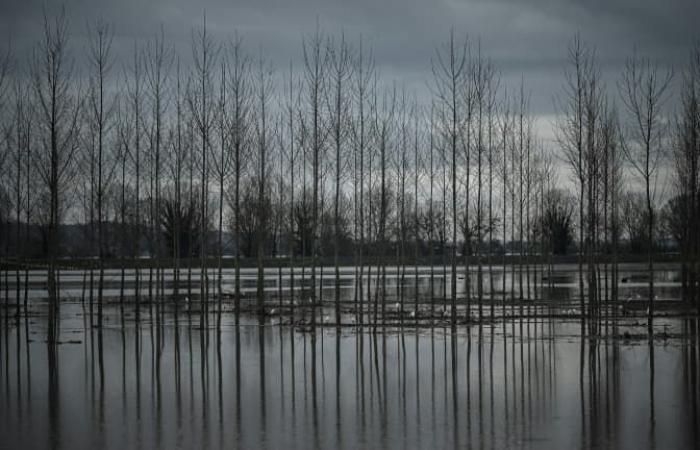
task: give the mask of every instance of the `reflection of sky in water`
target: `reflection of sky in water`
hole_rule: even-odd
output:
[[[224,315],[221,333],[199,331],[199,316],[180,315],[177,319],[167,312],[161,332],[154,323],[143,321],[138,334],[131,315],[122,329],[119,308],[106,309],[106,328],[102,331],[104,368],[100,376],[98,330],[85,327],[83,307],[70,302],[61,307],[61,345],[56,347],[57,379],[50,384],[44,315],[28,317],[30,345],[27,353],[24,321],[18,331],[13,325],[3,330],[0,402],[0,434],[9,448],[201,448],[441,448],[457,446],[563,448],[598,446],[624,448],[647,447],[651,438],[659,448],[692,448],[697,427],[696,394],[691,389],[687,339],[657,339],[654,343],[653,423],[650,396],[650,348],[646,340],[584,340],[583,353],[577,321],[522,323],[514,321],[493,328],[458,328],[455,336],[443,328],[356,334],[353,328],[319,330],[314,337],[290,327],[259,326],[247,316],[237,328],[231,315]],[[681,332],[684,326],[678,319],[667,319]]]

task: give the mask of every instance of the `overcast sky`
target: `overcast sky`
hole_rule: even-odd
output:
[[[189,58],[192,27],[201,26],[204,10],[209,30],[219,39],[224,40],[238,30],[251,53],[262,50],[278,69],[284,70],[291,60],[300,61],[302,36],[313,31],[317,18],[325,31],[333,33],[343,29],[349,39],[356,40],[361,36],[373,45],[378,67],[385,80],[396,80],[422,96],[426,95],[432,57],[436,47],[447,39],[450,27],[458,34],[467,34],[473,41],[480,40],[484,54],[492,59],[501,72],[504,84],[516,86],[522,76],[531,95],[532,112],[536,115],[540,138],[547,142],[551,137],[552,99],[562,86],[567,43],[578,30],[583,39],[596,47],[606,81],[613,89],[622,64],[636,46],[640,54],[652,57],[677,68],[682,64],[694,39],[699,38],[700,0],[692,0],[323,0],[68,0],[65,4],[70,21],[73,53],[79,59],[86,47],[86,22],[102,17],[112,24],[116,33],[115,48],[117,55],[132,48],[134,40],[151,38],[161,25],[178,52],[184,59]],[[22,0],[0,0],[0,34],[12,37],[15,53],[22,59],[40,34],[43,5],[47,4],[49,13],[59,11],[61,3],[56,1]]]

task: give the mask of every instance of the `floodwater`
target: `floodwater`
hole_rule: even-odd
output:
[[[530,264],[522,266],[481,266],[483,295],[502,298],[505,285],[506,296],[533,297],[558,301],[577,300],[579,295],[578,265],[574,264],[558,264],[551,266]],[[399,267],[389,264],[383,268],[387,279],[388,295],[393,295],[400,279],[411,294],[416,290],[424,297],[429,295],[431,284],[436,295],[450,295],[451,281],[450,266],[413,266]],[[3,289],[10,292],[3,295],[15,297],[18,276],[22,298],[26,285],[28,298],[43,299],[47,297],[47,271],[34,269],[27,272],[1,272]],[[621,298],[639,298],[646,292],[648,277],[646,265],[634,263],[619,264],[619,294]],[[680,298],[680,266],[674,263],[656,263],[655,268],[655,291],[660,300]],[[64,268],[58,272],[62,298],[83,298],[89,297],[90,271]],[[132,297],[136,294],[135,270],[126,268],[122,277],[121,269],[109,269],[104,272],[103,294],[107,297],[119,297],[123,291],[125,296]],[[281,288],[284,296],[290,292],[292,271],[288,268],[265,268],[265,291],[276,295]],[[179,270],[179,293],[193,292],[196,296],[200,289],[201,273],[198,268]],[[339,276],[344,300],[353,298],[358,268],[350,266],[339,268]],[[257,268],[242,268],[241,273],[241,290],[244,295],[254,295],[257,289]],[[142,268],[139,272],[139,296],[151,296],[158,273]],[[317,285],[325,291],[333,291],[335,284],[334,267],[316,268]],[[295,291],[310,286],[311,269],[296,267],[293,272]],[[234,268],[223,268],[221,283],[223,294],[233,295],[234,291]],[[173,294],[174,270],[166,267],[160,276],[163,295]],[[380,269],[376,266],[363,268],[363,280],[371,279],[370,290],[375,293]],[[457,266],[457,296],[463,296],[466,289],[465,267]],[[218,289],[218,269],[209,267],[207,274],[211,293]],[[472,289],[476,289],[479,270],[478,266],[470,266],[468,273]],[[610,274],[600,270],[600,285],[610,284]],[[92,271],[92,288],[97,290],[97,270]]]
[[[238,322],[231,312],[222,313],[220,328],[213,314],[207,328],[200,327],[199,315],[167,307],[154,316],[142,310],[141,321],[135,322],[134,304],[107,303],[103,329],[91,326],[88,304],[66,296],[59,310],[59,345],[46,343],[48,319],[43,301],[30,302],[29,314],[14,320],[12,305],[0,320],[0,449],[79,448],[242,448],[283,449],[448,448],[696,448],[698,440],[699,321],[670,313],[655,321],[656,339],[642,338],[646,324],[641,316],[621,318],[619,334],[595,338],[582,335],[579,320],[543,317],[504,318],[479,325],[431,328],[351,326],[316,328],[283,326],[279,317],[267,317],[263,322],[245,313]],[[317,314],[330,315],[332,310],[327,307]]]

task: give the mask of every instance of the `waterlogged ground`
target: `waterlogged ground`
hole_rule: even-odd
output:
[[[679,317],[659,318],[655,340],[634,337],[645,329],[639,318],[624,319],[619,338],[593,339],[582,337],[578,320],[551,318],[510,319],[492,324],[442,328],[409,328],[327,327],[307,332],[268,317],[262,327],[254,317],[243,315],[238,326],[232,313],[223,314],[219,331],[213,315],[206,329],[200,327],[199,316],[167,311],[153,322],[145,312],[141,323],[134,322],[133,305],[105,307],[105,327],[101,330],[90,326],[88,307],[74,301],[61,304],[59,346],[46,344],[47,318],[44,307],[35,304],[21,321],[3,317],[0,350],[0,449],[78,448],[244,448],[320,449],[411,448],[695,448],[698,441],[698,353],[697,322]]]
[[[577,300],[579,296],[578,264],[556,264],[552,266],[531,264],[522,266],[470,266],[468,273],[473,296],[481,273],[483,295],[500,299],[505,292],[507,297],[534,298],[558,301]],[[393,296],[400,281],[408,297],[416,291],[428,298],[431,287],[437,297],[451,295],[451,268],[440,266],[400,267],[389,265],[382,269],[386,274],[388,296]],[[47,269],[34,267],[26,272],[0,272],[3,296],[7,295],[12,300],[16,295],[17,279],[19,279],[20,297],[26,296],[30,299],[45,299],[47,295]],[[296,267],[293,272],[286,268],[266,268],[264,272],[265,290],[269,295],[277,295],[281,289],[283,297],[289,295],[294,277],[294,291],[299,292],[302,287],[310,287],[311,269]],[[96,296],[98,272],[64,267],[59,272],[58,278],[62,298],[89,298],[91,289]],[[647,268],[644,264],[626,263],[619,266],[619,293],[621,300],[643,298],[648,284]],[[136,297],[136,272],[128,267],[123,273],[120,269],[109,269],[104,272],[103,296],[107,298]],[[656,263],[655,268],[655,292],[658,300],[671,300],[680,298],[680,266],[674,263]],[[166,267],[160,276],[152,270],[144,269],[139,270],[138,294],[143,298],[154,294],[157,279],[161,278],[160,289],[165,296],[174,292],[174,270]],[[179,293],[184,294],[198,294],[202,278],[199,268],[179,270]],[[339,268],[341,295],[344,300],[354,300],[358,267],[345,266]],[[242,294],[252,296],[257,292],[257,269],[244,267],[240,273]],[[316,271],[317,285],[330,295],[335,287],[335,269],[331,267],[319,267]],[[379,268],[364,266],[362,277],[366,292],[377,293]],[[235,289],[235,270],[226,267],[221,274],[222,294],[231,296]],[[462,266],[457,266],[456,295],[464,297],[466,289],[466,269]],[[219,274],[217,268],[208,268],[207,275],[210,291],[218,292]],[[599,273],[601,289],[611,287],[611,274],[601,265]]]

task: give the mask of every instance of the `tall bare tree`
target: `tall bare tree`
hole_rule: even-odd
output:
[[[156,281],[152,282],[152,273],[153,263],[149,268],[149,294],[155,288],[156,323],[157,327],[156,338],[158,348],[160,349],[161,329],[160,324],[162,320],[164,288],[163,249],[161,220],[162,212],[162,193],[166,151],[167,147],[165,143],[166,123],[169,104],[171,98],[170,85],[170,73],[173,60],[173,48],[166,43],[163,27],[146,46],[145,71],[150,112],[149,135],[149,154],[150,170],[151,238],[156,271]],[[153,301],[149,305],[149,311],[152,311]],[[160,370],[159,362],[156,370]]]
[[[103,322],[104,259],[106,250],[104,233],[105,193],[110,179],[114,173],[116,159],[111,156],[109,137],[112,126],[112,119],[115,104],[106,90],[109,75],[113,66],[113,60],[110,53],[113,37],[113,33],[109,25],[103,21],[97,21],[93,27],[89,27],[88,32],[91,38],[88,54],[92,71],[90,79],[89,92],[90,127],[94,130],[96,151],[96,168],[97,172],[96,187],[97,236],[99,273],[98,278],[98,328],[102,328]]]
[[[231,167],[233,161],[229,149],[230,142],[228,90],[227,83],[228,62],[226,53],[223,51],[220,60],[221,70],[219,82],[219,95],[217,108],[218,112],[216,122],[219,134],[218,153],[213,160],[213,167],[216,178],[218,193],[218,203],[217,250],[217,295],[221,300],[222,294],[222,282],[223,254],[224,244],[223,240],[224,196],[224,189],[227,183]],[[219,305],[217,320],[220,320],[221,304]]]
[[[326,51],[325,39],[318,24],[314,34],[303,41],[304,73],[308,119],[307,124],[310,141],[309,145],[312,161],[312,213],[311,236],[312,242],[308,243],[311,250],[312,259],[311,276],[311,302],[313,310],[312,315],[312,327],[316,324],[315,313],[317,289],[316,269],[318,265],[319,244],[318,239],[320,227],[320,213],[319,213],[321,166],[327,133],[323,115],[323,101],[327,87],[328,55]]]
[[[200,195],[199,199],[200,215],[200,228],[199,232],[200,250],[200,299],[203,309],[203,313],[200,318],[201,325],[208,321],[209,297],[208,299],[209,279],[207,265],[208,233],[209,216],[208,212],[209,194],[209,163],[208,158],[212,151],[212,138],[211,133],[214,126],[215,117],[213,113],[214,101],[214,69],[217,63],[218,49],[211,37],[207,32],[206,16],[204,16],[202,28],[192,32],[192,48],[194,63],[194,85],[189,97],[190,108],[199,136],[199,173]]]
[[[437,112],[439,118],[438,122],[444,126],[443,134],[448,142],[447,146],[450,153],[451,163],[450,163],[452,182],[452,238],[451,261],[451,325],[456,326],[457,310],[457,252],[457,181],[459,141],[464,131],[465,118],[463,114],[464,89],[468,76],[468,60],[467,56],[468,46],[466,40],[463,44],[457,43],[453,30],[451,30],[449,42],[437,50],[432,65],[432,70],[434,78],[434,94],[436,98]],[[468,172],[465,179],[469,178]]]
[[[699,258],[700,252],[700,238],[697,231],[700,226],[700,43],[696,43],[690,54],[682,75],[680,106],[676,127],[673,157],[674,188],[677,206],[672,212],[672,216],[679,216],[672,221],[680,225],[671,227],[679,239],[683,261],[682,268],[683,294],[686,300],[700,309],[697,287],[700,276]]]
[[[171,176],[173,183],[173,193],[175,209],[177,212],[174,217],[174,234],[175,238],[172,244],[173,272],[173,294],[176,304],[179,304],[180,280],[181,240],[180,236],[182,231],[182,214],[183,204],[182,200],[183,190],[183,179],[187,154],[185,139],[185,121],[184,98],[181,75],[180,61],[179,56],[176,61],[176,80],[175,103],[175,112],[176,118],[175,129],[171,130],[170,143],[170,160]],[[189,209],[192,205],[187,205]],[[191,242],[187,243],[191,246]]]
[[[133,60],[125,69],[126,95],[129,106],[131,122],[129,126],[133,132],[133,142],[130,147],[134,149],[130,153],[133,171],[133,196],[134,212],[132,224],[135,232],[132,252],[134,257],[138,259],[141,255],[142,222],[141,215],[141,186],[143,165],[142,154],[143,116],[142,106],[143,84],[143,54],[135,43],[133,53]],[[135,268],[134,297],[136,308],[135,314],[137,323],[140,319],[141,287],[141,271],[138,263]]]
[[[228,72],[231,108],[230,135],[230,147],[233,154],[231,155],[233,167],[233,194],[232,205],[234,221],[235,273],[234,278],[234,306],[237,319],[240,311],[241,285],[240,279],[241,217],[241,196],[240,192],[249,144],[251,90],[250,85],[250,58],[243,52],[242,41],[237,35],[230,45],[230,61],[228,67]]]
[[[7,81],[11,66],[11,44],[0,56],[0,130],[2,142],[0,140],[0,176],[4,179],[9,178],[7,175],[11,150],[10,149],[10,143],[12,138],[11,125],[12,119],[6,114],[5,101],[8,83]],[[6,189],[5,183],[0,182],[0,193]],[[0,221],[4,220],[2,208],[0,204]],[[7,313],[5,325],[7,326]],[[9,287],[5,285],[5,290]]]
[[[333,225],[334,230],[333,245],[334,269],[335,274],[334,293],[336,326],[340,326],[341,321],[340,308],[340,267],[339,269],[341,226],[341,196],[345,174],[349,161],[343,155],[347,149],[346,145],[349,132],[350,106],[351,106],[348,86],[352,75],[352,56],[344,35],[342,33],[337,42],[329,42],[327,51],[329,56],[329,75],[330,79],[328,92],[329,116],[329,124],[331,131],[334,154],[334,165],[335,169],[334,180]]]
[[[359,198],[358,208],[359,239],[356,265],[359,266],[358,283],[358,304],[356,308],[358,312],[357,324],[362,324],[363,320],[364,296],[363,284],[364,270],[365,239],[366,233],[365,219],[366,215],[365,210],[365,182],[367,150],[369,138],[369,114],[367,110],[369,106],[371,84],[374,77],[374,60],[371,51],[363,51],[363,41],[360,40],[357,53],[354,58],[353,83],[354,106],[352,111],[357,113],[353,122],[352,137],[358,161],[359,180],[357,180],[359,187],[357,194]]]
[[[255,129],[257,153],[256,172],[258,194],[257,199],[258,203],[257,250],[257,301],[258,313],[262,317],[265,311],[264,306],[265,297],[264,290],[264,265],[265,247],[268,230],[268,212],[266,206],[270,194],[265,191],[268,175],[267,161],[269,150],[274,140],[273,132],[274,128],[273,122],[270,118],[270,104],[273,93],[272,68],[260,55],[257,67],[255,94]]]
[[[56,262],[59,241],[58,230],[64,211],[62,201],[69,186],[68,183],[74,175],[73,161],[78,147],[79,118],[81,107],[79,88],[76,92],[73,76],[73,61],[68,52],[68,25],[64,9],[51,20],[45,10],[43,35],[35,50],[32,68],[33,89],[38,110],[37,130],[41,144],[36,146],[35,167],[41,183],[40,188],[49,200],[46,227],[47,231],[48,271],[48,289],[50,304],[48,339],[49,343],[56,342],[58,330],[55,317],[58,306],[58,296],[56,270]]]
[[[578,246],[579,286],[581,321],[585,322],[585,294],[583,276],[583,253],[585,222],[584,215],[584,200],[586,185],[586,171],[584,155],[585,138],[584,134],[585,126],[584,114],[587,85],[587,79],[594,69],[593,55],[591,50],[581,41],[580,36],[576,35],[568,46],[567,68],[565,72],[565,81],[562,94],[556,99],[559,121],[556,128],[557,140],[562,149],[565,160],[570,167],[577,182],[579,205],[579,218],[578,222],[579,232]]]
[[[654,245],[653,241],[656,224],[655,206],[658,184],[658,178],[661,161],[667,152],[668,122],[664,116],[663,108],[668,96],[669,87],[673,76],[671,70],[663,70],[659,63],[635,54],[626,63],[619,86],[620,94],[627,113],[622,131],[622,150],[634,173],[642,183],[644,188],[647,214],[647,247],[649,284],[648,301],[648,333],[653,335],[653,313],[655,293],[653,266]]]

